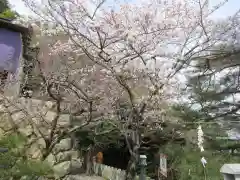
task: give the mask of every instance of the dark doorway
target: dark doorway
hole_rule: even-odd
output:
[[[121,148],[117,147],[111,146],[109,148],[103,151],[103,164],[120,169],[125,170],[127,169],[127,165],[130,158],[130,154],[126,146],[120,147]]]

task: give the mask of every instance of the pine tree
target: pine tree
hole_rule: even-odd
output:
[[[194,104],[196,109],[204,116],[203,118],[207,121],[211,121],[215,120],[225,125],[225,127],[240,129],[238,121],[240,116],[239,112],[240,108],[240,101],[238,97],[240,92],[240,66],[239,62],[240,54],[240,47],[235,45],[235,46],[216,47],[211,54],[203,58],[198,59],[194,71],[194,75],[189,77],[188,86],[189,91],[187,92],[191,95],[188,96],[192,104]]]

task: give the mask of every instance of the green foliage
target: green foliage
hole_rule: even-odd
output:
[[[93,145],[101,147],[105,147],[111,144],[112,145],[116,146],[114,147],[121,146],[121,142],[119,141],[120,137],[120,134],[118,130],[110,123],[106,120],[96,126],[92,129],[84,131],[85,130],[81,130],[77,132],[76,131],[76,136],[79,142],[80,146],[79,146],[83,151],[87,150],[90,145]]]
[[[7,9],[1,13],[0,14],[0,18],[13,19],[15,19],[17,15],[16,12],[13,11],[9,9]]]
[[[223,178],[220,172],[219,172],[222,165],[226,163],[235,163],[239,162],[240,158],[240,157],[232,156],[228,153],[217,153],[211,150],[206,150],[206,152],[202,153],[196,148],[190,147],[182,147],[178,145],[170,144],[169,144],[162,149],[161,148],[161,152],[167,154],[168,158],[168,167],[170,171],[169,176],[175,177],[172,179],[183,180],[205,180],[205,175],[207,180],[209,179],[214,180],[222,180]],[[207,164],[205,170],[203,167],[201,161],[200,161],[203,156],[204,156],[207,161]]]
[[[238,141],[230,140],[226,132],[227,129],[223,128],[217,123],[216,123],[203,118],[209,117],[204,112],[196,110],[189,105],[185,104],[186,105],[177,105],[173,107],[173,114],[182,120],[182,124],[186,124],[180,131],[185,135],[186,142],[190,142],[183,146],[169,142],[166,146],[160,147],[160,152],[168,155],[168,167],[170,171],[169,175],[169,179],[186,180],[186,179],[193,180],[202,180],[209,179],[213,180],[224,179],[219,171],[221,167],[224,163],[235,163],[239,162],[240,158],[236,154],[230,153],[230,150],[235,149],[236,146],[238,146]],[[204,144],[203,144],[205,151],[201,153],[197,147],[196,141],[197,139],[197,126],[199,126],[200,121],[204,134]],[[207,164],[206,169],[204,169],[200,161],[202,156],[204,156],[208,163]]]
[[[27,159],[25,155],[24,154],[24,145],[26,141],[26,138],[18,134],[13,134],[15,135],[10,135],[2,138],[0,141],[0,147],[3,148],[7,148],[9,152],[1,153],[0,154],[0,179],[3,180],[8,180],[11,176],[15,179],[20,179],[20,177],[25,176],[30,180],[34,179],[34,178],[42,176],[51,174],[51,168],[46,164],[42,162],[34,160]]]
[[[9,3],[8,0],[0,0],[0,14],[6,10],[6,9],[10,9]]]
[[[179,105],[181,104],[177,104],[173,106],[172,107],[172,115],[182,120],[186,123],[186,127],[192,128],[196,128],[196,124],[193,124],[199,121],[201,118],[202,120],[203,115],[202,113],[196,110],[195,110],[188,105],[187,104]]]
[[[0,0],[0,18],[13,19],[15,19],[18,15],[18,13],[10,9],[12,8],[10,6],[8,0]]]
[[[188,89],[187,93],[188,97],[192,104],[198,105],[198,111],[202,113],[206,117],[201,117],[207,121],[220,120],[225,121],[224,125],[225,125],[231,128],[240,129],[239,123],[232,123],[229,121],[238,121],[240,117],[238,111],[240,110],[240,106],[238,98],[240,92],[239,90],[240,80],[239,65],[240,49],[239,45],[233,45],[217,46],[212,50],[210,54],[201,58],[196,59],[195,67],[192,72],[192,76],[188,77]]]

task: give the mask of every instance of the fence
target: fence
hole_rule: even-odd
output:
[[[99,164],[94,162],[94,172],[95,174],[104,178],[107,180],[125,180],[125,178],[126,172],[123,170],[111,167],[103,164]],[[148,177],[147,178],[146,180],[154,180]],[[139,178],[138,175],[135,179],[136,180],[140,179]]]

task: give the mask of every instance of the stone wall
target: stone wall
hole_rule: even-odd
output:
[[[28,143],[25,145],[28,147],[26,153],[29,158],[37,159],[41,159],[46,148],[46,142],[43,138],[49,138],[51,130],[53,119],[57,116],[55,109],[55,103],[48,101],[44,101],[35,99],[17,98],[12,98],[1,96],[0,99],[0,137],[15,130],[16,130],[24,135],[28,138]],[[74,139],[70,137],[66,137],[56,144],[51,151],[45,160],[52,166],[55,173],[56,178],[62,178],[70,174],[79,174],[82,166],[82,160],[80,157],[78,152],[75,147],[75,143]],[[60,132],[69,128],[72,127],[72,117],[68,114],[60,114],[57,124],[56,130]],[[56,131],[56,136],[58,133]]]

